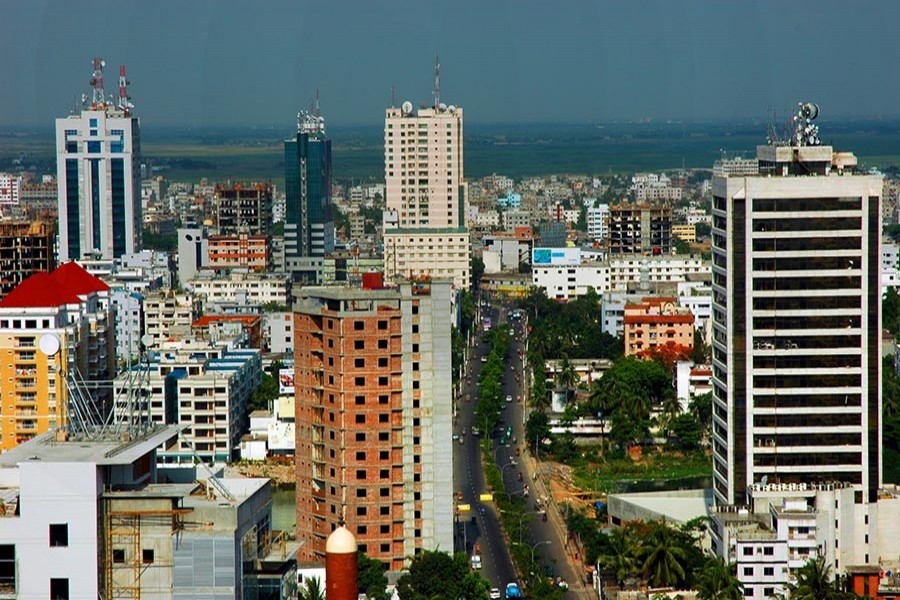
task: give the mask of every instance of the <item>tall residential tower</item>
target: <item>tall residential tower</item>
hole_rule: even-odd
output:
[[[385,219],[384,242],[385,275],[388,280],[421,276],[451,278],[458,289],[468,289],[471,284],[471,250],[468,230],[464,227],[468,201],[463,166],[463,109],[440,102],[436,68],[435,102],[432,107],[413,110],[412,102],[404,102],[400,108],[393,107],[386,109],[385,128],[385,171],[387,212]]]
[[[103,69],[106,63],[98,58],[93,60],[92,97],[83,96],[81,112],[56,120],[56,133],[59,233],[58,255],[60,264],[92,254],[108,260],[141,250],[141,201],[139,171],[140,153],[139,119],[131,114],[132,105],[129,100],[124,66],[120,67],[119,94],[115,103],[107,99],[103,88]]]

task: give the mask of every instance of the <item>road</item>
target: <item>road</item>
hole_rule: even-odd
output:
[[[525,485],[529,486],[529,510],[537,513],[538,507],[533,503],[542,495],[541,509],[547,506],[547,522],[539,514],[532,514],[526,538],[521,543],[533,547],[542,564],[549,567],[554,574],[566,580],[570,585],[566,598],[595,598],[595,594],[582,583],[583,579],[568,560],[565,543],[565,525],[555,503],[546,504],[547,487],[540,481],[534,482],[532,468],[534,461],[530,459],[524,443],[525,398],[522,386],[523,372],[522,355],[525,351],[525,333],[523,324],[513,325],[515,334],[507,358],[507,368],[503,383],[503,392],[515,400],[506,405],[501,416],[503,428],[512,427],[514,441],[498,448],[499,436],[491,437],[495,459],[501,468],[507,491],[512,494],[522,494]],[[499,516],[493,503],[485,503],[484,515],[480,514],[478,496],[485,490],[479,443],[480,439],[471,435],[474,418],[473,412],[477,396],[476,382],[481,366],[480,357],[488,351],[486,344],[478,344],[471,363],[470,384],[465,385],[465,392],[471,400],[459,402],[458,418],[454,431],[459,434],[464,427],[467,433],[462,444],[455,444],[455,475],[456,489],[463,492],[463,502],[471,505],[475,521],[471,522],[471,516],[464,533],[460,525],[457,549],[462,550],[464,542],[468,542],[467,551],[470,555],[476,544],[480,546],[483,557],[483,575],[501,590],[508,582],[517,580],[506,543],[499,526]],[[504,323],[506,309],[492,308],[493,323]],[[519,449],[519,457],[515,453],[517,445]],[[518,463],[511,466],[511,460]]]

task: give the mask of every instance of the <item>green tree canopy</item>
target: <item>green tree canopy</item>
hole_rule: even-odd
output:
[[[398,580],[397,591],[401,600],[432,600],[436,598],[445,598],[459,600],[486,600],[489,596],[490,586],[489,582],[470,569],[468,556],[462,552],[453,556],[439,551],[424,551],[413,558],[408,572]]]

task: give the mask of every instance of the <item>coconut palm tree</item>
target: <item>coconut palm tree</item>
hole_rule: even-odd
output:
[[[558,368],[556,374],[556,381],[557,385],[565,390],[566,398],[566,404],[569,404],[571,395],[574,395],[574,390],[578,383],[579,379],[574,367],[566,355],[558,364]]]
[[[840,600],[851,596],[840,590],[836,582],[832,581],[830,565],[826,564],[824,557],[810,559],[797,572],[796,581],[788,586],[790,600]]]
[[[622,586],[625,579],[638,573],[639,563],[637,557],[637,548],[633,542],[633,538],[625,529],[615,528],[609,535],[609,552],[600,555],[598,559],[602,568],[607,571],[614,574],[617,583]]]
[[[644,573],[651,585],[657,587],[674,587],[684,582],[686,578],[686,568],[689,558],[677,535],[676,531],[662,523],[658,523],[646,538],[640,554],[644,561],[643,565]]]
[[[325,592],[318,577],[310,577],[305,580],[305,584],[298,589],[298,600],[325,600]]]
[[[697,577],[695,585],[700,600],[743,600],[743,588],[735,573],[735,565],[725,563],[722,557],[707,559]]]

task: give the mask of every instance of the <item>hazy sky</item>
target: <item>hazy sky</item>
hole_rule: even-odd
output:
[[[900,1],[862,2],[844,0],[732,2],[718,1],[459,0],[259,1],[125,0],[0,0],[0,125],[51,125],[53,118],[69,113],[74,97],[88,91],[91,57],[100,55],[107,61],[106,90],[115,93],[119,64],[127,64],[133,100],[144,125],[292,125],[297,111],[320,89],[323,109],[330,125],[380,125],[394,85],[398,101],[430,102],[435,52],[441,55],[442,100],[465,107],[467,123],[582,122],[645,118],[701,120],[768,116],[773,108],[781,114],[801,99],[819,102],[823,117],[900,117],[900,33]]]

